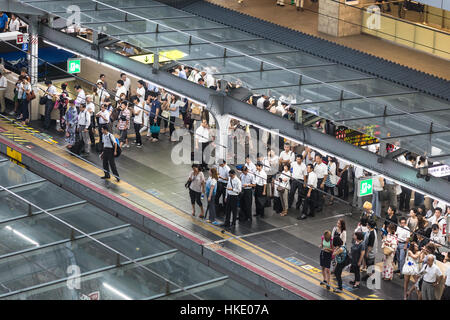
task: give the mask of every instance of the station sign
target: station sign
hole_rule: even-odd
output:
[[[23,43],[22,46],[22,50],[24,51],[28,51],[28,43]]]
[[[16,43],[17,44],[21,44],[28,43],[29,39],[29,34],[25,33],[20,33],[22,34],[17,34]]]
[[[442,177],[449,176],[450,174],[450,166],[446,165],[441,165],[439,166],[433,167],[429,167],[428,169],[428,173],[436,177]]]
[[[81,71],[81,59],[77,58],[78,59],[68,59],[67,62],[67,72],[71,74],[78,73],[82,72]]]
[[[373,193],[373,182],[372,178],[368,179],[362,180],[359,181],[358,196],[361,197],[374,194]]]

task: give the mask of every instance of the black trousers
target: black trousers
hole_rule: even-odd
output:
[[[347,199],[349,195],[348,178],[348,170],[345,170],[341,175],[341,179],[339,184],[338,187],[338,196],[342,198]]]
[[[171,116],[169,119],[170,123],[169,122],[170,137],[172,137],[172,135],[175,130],[175,116]]]
[[[294,200],[295,194],[297,191],[297,197],[296,209],[300,209],[299,208],[302,202],[303,192],[304,188],[303,187],[303,182],[299,180],[291,180],[291,187],[289,195],[288,203],[288,207],[291,207]]]
[[[114,148],[104,148],[103,151],[103,167],[105,174],[105,176],[110,177],[110,172],[109,167],[111,167],[111,170],[116,177],[120,176],[119,175],[115,164],[114,152]]]
[[[317,193],[316,197],[317,201],[315,203],[316,207],[320,212],[323,208],[323,193],[320,192],[316,190],[313,190]],[[317,188],[322,190],[324,190],[320,188],[323,181],[323,178],[318,178]]]
[[[345,268],[344,263],[337,263],[334,272],[334,274],[336,278],[338,286],[339,289],[342,290],[342,277],[341,277],[343,269]]]
[[[240,220],[244,220],[251,219],[252,207],[252,203],[253,199],[252,198],[253,191],[250,187],[250,189],[243,189],[242,191],[243,193],[240,202],[240,213],[239,218]]]
[[[402,189],[402,193],[400,195],[400,199],[399,208],[402,212],[403,211],[409,212],[410,208],[411,190],[402,186],[401,189]]]
[[[264,217],[264,212],[266,196],[264,194],[263,196],[264,186],[258,185],[256,185],[255,190],[255,199],[256,215],[259,216]]]
[[[217,187],[216,195],[215,199],[216,203],[216,206],[219,206],[221,196],[222,198],[222,203],[225,204],[226,190],[227,183],[219,181]]]
[[[134,127],[136,138],[136,144],[137,144],[141,145],[142,143],[142,142],[140,131],[141,127],[142,129],[142,124],[134,123]]]
[[[311,194],[309,198],[308,197],[304,198],[306,199],[306,202],[303,208],[303,214],[306,215],[314,216],[315,209],[317,205],[317,199],[318,191],[314,189],[312,191],[311,189]]]
[[[96,119],[94,115],[91,115],[91,122],[89,127],[88,130],[91,143],[92,146],[96,145],[95,144],[95,136],[94,132],[96,125],[95,123]]]
[[[45,104],[45,110],[44,127],[45,129],[49,129],[50,128],[51,118],[51,113],[53,109],[54,105],[54,103],[52,99],[47,99],[46,103]]]
[[[199,141],[199,146],[201,149],[202,150],[201,155],[201,166],[204,170],[205,169],[207,168],[207,164],[205,160],[205,153],[204,151],[209,144],[209,142],[201,143]]]
[[[226,203],[226,211],[225,226],[229,226],[230,224],[230,220],[231,214],[232,212],[232,224],[235,224],[237,216],[237,210],[238,196],[236,195],[228,195]]]

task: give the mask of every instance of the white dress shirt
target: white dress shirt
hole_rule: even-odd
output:
[[[250,161],[250,163],[245,163],[244,167],[247,167],[249,171],[250,174],[254,174],[256,171],[256,167],[254,163]]]
[[[228,165],[226,163],[224,166],[220,166],[220,165],[217,166],[218,176],[219,176],[218,181],[223,183],[227,183],[229,179],[229,173],[230,169]]]
[[[204,126],[200,126],[196,129],[195,133],[196,133],[195,137],[198,141],[198,143],[205,143],[209,141],[209,129],[207,128],[202,127]]]
[[[85,99],[86,97],[85,93],[83,89],[80,89],[80,91],[77,96],[75,101],[74,102],[75,106],[78,106],[78,108],[80,104],[84,104],[85,103]]]
[[[95,111],[95,104],[92,102],[88,103],[86,105],[86,109],[89,113],[90,111],[90,115],[93,115]]]
[[[290,162],[291,163],[295,161],[295,156],[293,152],[289,150],[290,151],[286,152],[283,150],[280,154],[279,158],[283,161],[285,161],[289,160]]]
[[[292,172],[292,178],[298,180],[304,180],[304,176],[308,175],[307,174],[307,171],[306,166],[303,161],[300,165],[296,161],[291,164]]]
[[[117,91],[115,96],[115,100],[118,101],[120,100],[120,96],[123,92],[126,96],[127,92],[127,91],[125,87],[126,86],[122,86],[119,88],[117,88]]]
[[[308,158],[306,150],[305,149],[302,153],[302,157],[304,158],[305,165],[312,164],[314,163],[315,153],[315,152],[311,150],[310,154],[311,158],[311,160]]]
[[[81,126],[85,126],[86,128],[90,126],[90,123],[91,117],[87,110],[85,109],[84,111],[79,113],[78,116],[78,125]]]
[[[126,79],[124,82],[123,88],[124,87],[126,91],[126,93],[129,92],[130,87],[131,83],[130,79],[127,76]]]
[[[7,79],[6,77],[2,75],[1,77],[0,75],[0,91],[2,90],[6,90],[7,84],[8,84]]]
[[[266,184],[267,184],[267,175],[264,170],[259,170],[261,171],[256,170],[255,177],[255,181],[256,185],[263,186]]]
[[[396,235],[399,242],[406,242],[407,239],[410,238],[410,232],[408,226],[402,227],[399,226],[396,231],[395,235]]]
[[[137,91],[137,96],[139,100],[139,101],[142,105],[145,101],[145,93],[146,91],[144,86],[140,87],[142,88],[137,88],[136,93]]]
[[[240,195],[238,194],[242,191],[241,182],[237,177],[236,175],[234,179],[232,179],[230,178],[227,184],[227,195]],[[228,188],[232,188],[232,190],[228,190]]]
[[[110,112],[107,110],[103,111],[100,111],[99,114],[106,118],[106,120],[104,119],[100,116],[99,117],[99,124],[105,124],[109,123],[110,116]]]
[[[244,189],[250,189],[253,187],[247,185],[251,184],[255,184],[255,177],[253,174],[249,173],[246,174],[242,173],[240,177],[243,190]]]
[[[427,265],[425,262],[420,272],[421,273],[423,274],[423,279],[425,282],[432,283],[436,282],[437,278],[443,275],[439,267],[438,267],[435,262],[431,267]]]
[[[322,162],[318,164],[316,163],[314,166],[314,171],[316,174],[318,179],[323,179],[325,175],[329,174],[328,173],[328,170],[327,165]]]
[[[11,19],[9,23],[9,30],[10,32],[19,31],[20,23],[18,18],[17,18],[14,20]]]
[[[307,181],[307,185],[308,187],[317,188],[318,178],[317,179],[317,174],[313,171],[312,171],[308,174]]]

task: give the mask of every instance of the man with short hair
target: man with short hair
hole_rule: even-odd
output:
[[[124,87],[124,82],[121,78],[120,80],[117,80],[116,92],[115,99],[116,103],[117,103],[116,107],[119,107],[119,105],[121,94],[125,94],[126,97],[127,93],[127,90],[125,86]]]
[[[127,99],[128,99],[130,92],[131,81],[127,76],[125,73],[121,73],[120,77],[123,82],[123,85],[126,91],[126,95]]]
[[[94,134],[95,126],[95,115],[96,107],[93,101],[93,96],[91,95],[87,95],[86,98],[86,110],[88,113],[90,117],[90,124],[88,128],[88,132],[90,139],[91,146],[92,148],[95,144],[95,132]]]
[[[284,150],[280,153],[279,158],[279,171],[283,171],[283,166],[288,163],[289,167],[295,160],[295,155],[290,149],[290,144],[286,142],[284,145]]]
[[[232,168],[229,172],[229,179],[227,185],[226,208],[226,216],[224,224],[222,225],[225,229],[230,227],[230,216],[232,212],[232,221],[231,226],[235,226],[236,222],[237,214],[237,209],[238,197],[242,189],[241,182],[236,176],[235,172]]]
[[[316,154],[315,156],[314,171],[316,173],[318,181],[318,185],[317,188],[323,190],[324,190],[325,183],[327,179],[328,173],[328,168],[326,164],[322,162],[322,157],[320,154]],[[319,212],[322,211],[323,205],[323,193],[318,192],[318,200],[316,204]]]
[[[365,256],[364,258],[365,266],[368,267],[375,265],[375,259],[377,252],[378,244],[377,233],[375,230],[376,225],[375,221],[371,220],[368,223],[369,230],[370,231],[365,234],[364,243],[365,241]],[[364,280],[368,280],[366,279],[371,275],[367,274],[364,278]]]
[[[252,198],[253,190],[255,186],[255,176],[251,173],[249,173],[248,167],[244,166],[242,169],[242,173],[240,177],[243,193],[240,199],[240,209],[239,220],[243,222],[246,221],[251,221],[252,206],[253,196]]]
[[[443,231],[445,223],[446,225],[446,221],[445,217],[442,217],[442,208],[438,207],[436,207],[434,211],[434,215],[431,218],[427,219],[431,225],[435,224],[439,225],[439,229],[442,233]]]
[[[410,231],[406,224],[406,220],[407,221],[405,217],[401,217],[399,221],[401,223],[400,224],[397,229],[395,234],[398,240],[398,245],[396,251],[396,255],[398,263],[398,270],[394,271],[394,273],[401,273],[404,264],[408,248],[408,244],[410,237]],[[403,279],[403,275],[401,274],[399,278]]]
[[[439,267],[435,263],[435,255],[429,254],[426,258],[426,263],[424,260],[423,266],[420,272],[423,276],[422,291],[422,300],[436,300],[435,292],[435,288],[438,287],[443,276],[441,271]]]
[[[109,131],[108,127],[103,124],[102,129],[103,151],[100,156],[103,161],[103,167],[105,174],[101,179],[110,179],[110,173],[109,166],[116,178],[116,182],[120,182],[119,174],[116,167],[114,158],[117,154],[117,142],[115,138]]]
[[[210,136],[209,127],[206,119],[202,119],[202,122],[200,126],[196,129],[195,134],[194,141],[195,139],[195,149],[199,152],[201,148],[201,167],[203,171],[207,170],[209,169],[207,164],[205,160],[205,155],[204,151],[208,145],[210,141]]]
[[[19,20],[15,14],[11,14],[11,18],[9,22],[9,32],[15,32],[19,31],[20,26],[20,22]]]
[[[304,205],[302,214],[296,219],[302,219],[300,220],[306,219],[307,215],[314,217],[314,213],[317,199],[317,192],[316,188],[317,188],[318,179],[312,164],[308,164],[307,169],[308,175],[306,179],[307,183],[306,204]]]
[[[100,74],[99,78],[97,82],[98,84],[98,81],[101,81],[104,89],[107,90],[107,85],[105,74]]]
[[[46,80],[44,85],[47,85],[47,89],[45,92],[44,96],[46,97],[45,108],[45,112],[44,129],[46,130],[50,129],[51,117],[51,112],[52,112],[54,108],[54,104],[53,97],[57,98],[57,91],[51,80]]]
[[[218,177],[218,182],[216,194],[216,206],[221,208],[224,209],[225,207],[226,190],[228,181],[229,179],[229,174],[230,168],[227,164],[225,159],[220,159],[218,163],[219,163],[217,167]],[[220,200],[221,196],[222,198],[222,204],[219,204]]]
[[[307,169],[305,164],[303,162],[302,157],[299,153],[296,157],[296,161],[291,164],[292,176],[291,183],[291,187],[289,195],[288,206],[290,208],[294,200],[295,194],[297,191],[297,198],[296,209],[299,209],[302,202],[303,193],[305,185],[305,180],[307,176]]]
[[[9,19],[7,15],[2,11],[0,11],[0,32],[5,32],[7,31],[8,23],[8,19]]]
[[[260,216],[258,217],[264,218],[264,211],[266,199],[267,175],[263,168],[263,162],[258,161],[256,165],[255,182],[255,203],[256,211],[255,216]]]
[[[90,143],[89,132],[88,128],[90,127],[91,117],[89,112],[88,112],[85,104],[81,104],[80,107],[80,111],[78,115],[78,130],[77,134],[79,135],[80,139],[80,140],[84,142],[84,148],[82,151],[83,155],[88,155],[90,151]]]

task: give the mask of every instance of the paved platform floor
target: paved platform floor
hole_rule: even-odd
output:
[[[406,47],[401,46],[385,40],[369,35],[364,34],[337,38],[318,32],[318,2],[314,3],[309,0],[304,0],[304,12],[297,11],[294,5],[290,5],[290,0],[285,0],[285,7],[277,6],[275,0],[245,0],[240,4],[235,0],[206,0],[212,3],[289,28],[303,32],[333,42],[392,61],[405,66],[449,80],[450,80],[450,61],[419,51]]]
[[[168,136],[162,135],[160,141],[156,143],[145,141],[142,150],[134,147],[124,149],[117,161],[118,170],[122,181],[117,184],[114,179],[107,181],[99,179],[102,174],[100,158],[94,151],[85,158],[88,163],[71,155],[65,150],[62,135],[54,131],[40,132],[41,121],[35,121],[32,125],[35,132],[15,126],[3,119],[0,123],[0,134],[15,140],[33,152],[82,176],[137,205],[147,209],[198,235],[205,237],[211,241],[211,247],[223,247],[261,267],[265,268],[275,275],[315,294],[321,299],[402,299],[402,281],[396,276],[392,282],[382,282],[380,290],[371,290],[364,286],[360,289],[354,290],[348,283],[354,276],[344,272],[344,292],[340,294],[333,293],[320,286],[321,276],[319,261],[319,248],[320,238],[324,230],[333,228],[339,218],[344,217],[349,231],[347,245],[350,245],[351,234],[357,223],[356,217],[349,215],[351,207],[341,204],[326,207],[314,217],[300,221],[296,219],[297,213],[292,208],[287,216],[281,217],[270,208],[266,208],[266,218],[238,224],[232,232],[222,232],[222,229],[205,222],[201,219],[191,216],[191,207],[188,193],[184,186],[190,171],[190,165],[171,165],[170,154],[173,144],[168,141]],[[377,260],[381,264],[381,251]]]

